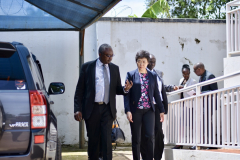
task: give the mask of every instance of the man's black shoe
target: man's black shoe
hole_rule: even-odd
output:
[[[189,147],[190,150],[196,150],[196,146],[191,146],[193,147]]]

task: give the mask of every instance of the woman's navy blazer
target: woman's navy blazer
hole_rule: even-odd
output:
[[[128,79],[129,83],[131,80],[133,83],[133,85],[128,94],[124,96],[124,101],[125,113],[127,113],[129,111],[133,113],[135,112],[138,106],[138,103],[141,96],[141,87],[140,76],[138,70],[139,69],[137,69],[127,73],[126,81]],[[147,69],[149,81],[149,92],[148,94],[151,106],[153,110],[154,111],[155,111],[155,107],[153,101],[153,96],[156,102],[156,105],[159,109],[161,114],[165,112],[164,107],[161,100],[159,91],[158,86],[157,79],[157,75]]]

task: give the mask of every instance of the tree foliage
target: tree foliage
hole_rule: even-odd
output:
[[[170,8],[166,0],[159,0],[155,2],[144,12],[145,13],[141,16],[143,17],[152,18],[158,18],[158,16],[164,16],[170,18],[169,8],[170,10]]]
[[[227,3],[233,0],[166,0],[168,3],[170,7],[170,16],[173,18],[189,18],[208,19],[225,19],[226,17],[226,12],[225,14],[226,8],[226,3]],[[157,1],[158,0],[146,0],[146,4],[147,8],[149,7]]]

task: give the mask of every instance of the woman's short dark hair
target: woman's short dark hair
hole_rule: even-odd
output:
[[[146,58],[149,63],[150,59],[150,53],[149,52],[144,50],[139,50],[141,51],[138,51],[135,57],[136,63],[138,59]]]
[[[185,70],[185,68],[189,70],[190,73],[190,68],[188,64],[184,64],[182,67],[182,72],[184,68]]]

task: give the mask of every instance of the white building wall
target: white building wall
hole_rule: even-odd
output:
[[[234,72],[236,72],[240,70],[240,56],[234,56],[236,57],[232,57],[224,58],[224,75],[230,74]],[[224,87],[230,87],[235,86],[240,84],[240,76],[236,76],[236,77],[228,79],[224,81]]]

